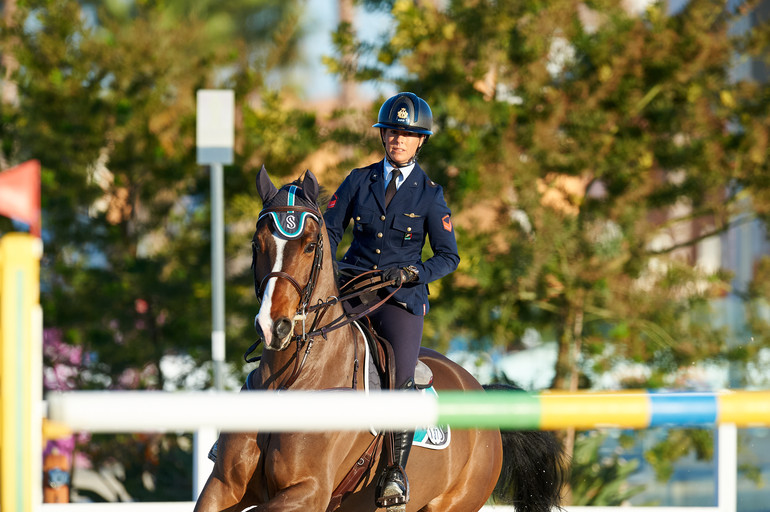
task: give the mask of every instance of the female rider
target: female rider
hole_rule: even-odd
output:
[[[333,256],[348,224],[353,220],[353,241],[339,264],[341,269],[359,273],[374,269],[383,269],[383,281],[394,280],[401,287],[390,300],[368,315],[375,329],[392,344],[395,360],[396,387],[410,390],[414,385],[414,373],[422,338],[424,316],[429,309],[427,284],[446,275],[457,269],[459,259],[450,210],[444,198],[442,187],[431,181],[416,161],[417,154],[432,133],[432,112],[427,103],[413,93],[401,92],[385,101],[379,111],[378,122],[372,126],[378,128],[385,152],[384,159],[365,167],[352,170],[329,201],[324,215]],[[409,498],[409,487],[405,469],[412,441],[412,431],[392,432],[392,464],[386,469],[385,478],[378,492],[377,505],[383,507],[405,504]],[[422,262],[422,250],[427,238],[434,255]]]

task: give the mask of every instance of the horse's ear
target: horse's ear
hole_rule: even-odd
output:
[[[314,203],[317,203],[317,199],[320,191],[320,186],[315,176],[310,170],[306,170],[302,183],[302,188],[307,199]]]
[[[259,194],[262,199],[263,204],[267,204],[278,192],[278,190],[272,182],[269,177],[264,165],[263,164],[256,177],[256,187]]]

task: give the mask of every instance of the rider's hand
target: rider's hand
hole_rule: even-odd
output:
[[[404,280],[404,274],[400,268],[390,268],[383,271],[382,278],[384,282],[392,281],[395,287],[401,286]]]
[[[412,267],[405,267],[403,268],[391,268],[384,270],[382,277],[383,281],[393,281],[393,285],[397,287],[409,282],[417,279],[418,275],[416,268]]]

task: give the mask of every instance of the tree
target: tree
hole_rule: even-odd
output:
[[[567,1],[537,2],[452,1],[440,8],[430,2],[366,2],[392,6],[393,36],[371,51],[378,64],[358,71],[359,78],[386,77],[402,66],[397,85],[431,100],[437,130],[420,157],[431,176],[445,187],[454,211],[462,260],[459,270],[431,289],[434,306],[428,330],[437,344],[461,335],[482,347],[497,345],[517,349],[526,328],[534,327],[559,344],[553,388],[571,390],[591,386],[590,377],[626,362],[643,363],[651,372],[637,386],[658,387],[672,383],[670,376],[693,363],[742,357],[726,346],[723,333],[709,323],[709,301],[729,288],[729,276],[717,269],[700,269],[695,258],[697,243],[723,232],[743,214],[766,216],[768,186],[769,85],[737,79],[730,74],[736,58],[767,56],[767,23],[744,35],[731,30],[732,24],[757,4],[748,1],[736,13],[711,0],[692,0],[679,13],[666,14],[664,3],[649,4],[644,12],[629,13],[615,0],[585,3]],[[747,213],[745,197],[753,198]]]
[[[760,142],[768,134],[766,85],[731,80],[730,68],[735,51],[757,49],[729,33],[730,23],[737,16],[723,10],[722,5],[703,0],[689,3],[680,13],[668,17],[656,3],[640,14],[627,13],[618,3],[604,2],[593,9],[568,2],[541,3],[453,2],[442,11],[429,4],[393,2],[394,35],[379,48],[383,68],[397,61],[408,71],[399,84],[432,99],[438,131],[421,156],[433,175],[446,186],[457,212],[464,263],[447,285],[442,285],[441,300],[457,304],[441,334],[469,332],[473,337],[514,346],[525,325],[554,325],[562,348],[555,388],[575,387],[579,369],[577,355],[596,350],[593,335],[613,344],[618,356],[646,359],[665,353],[671,357],[661,364],[680,364],[718,354],[721,348],[707,342],[695,347],[681,334],[707,336],[692,322],[683,322],[682,311],[704,305],[711,292],[720,293],[724,276],[694,269],[690,246],[727,228],[737,212],[743,211],[742,198],[750,194],[756,211],[763,212],[765,187],[751,177],[766,175],[768,150]],[[479,298],[488,305],[477,319]]]
[[[3,104],[0,132],[3,166],[35,158],[42,162],[44,250],[41,288],[45,327],[83,355],[82,370],[74,376],[79,389],[158,389],[180,386],[181,382],[168,382],[160,363],[171,355],[185,356],[193,367],[203,367],[210,358],[210,302],[208,174],[195,163],[195,96],[200,88],[229,87],[236,91],[240,122],[262,112],[252,106],[255,93],[269,97],[265,77],[293,60],[298,36],[296,2],[249,0],[225,5],[219,2],[78,2],[71,0],[49,0],[19,5],[5,16],[2,35],[5,77],[15,85],[16,101]],[[228,336],[248,346],[253,332],[247,319],[255,299],[242,285],[228,288]],[[238,195],[249,188],[243,186],[253,153],[238,152],[251,144],[247,136],[239,140],[237,163],[227,172],[228,217],[238,213]],[[169,453],[179,452],[173,438],[133,438],[136,443]],[[137,463],[129,480],[148,470],[151,479],[159,475],[158,465]],[[294,111],[271,99],[271,114],[286,121]],[[190,490],[171,486],[177,498],[188,499]],[[250,254],[247,237],[235,254]],[[245,271],[235,267],[227,276],[241,279]],[[142,447],[125,448],[128,467],[131,449],[140,454]],[[207,377],[187,386],[205,387]],[[230,362],[239,360],[238,350],[228,354]],[[93,445],[95,460],[99,460],[99,446]],[[286,161],[285,151],[273,151]]]

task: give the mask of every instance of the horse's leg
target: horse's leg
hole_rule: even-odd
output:
[[[334,488],[354,465],[373,438],[367,433],[358,434],[350,432],[331,432],[322,434],[302,433],[272,434],[268,446],[263,447],[262,459],[264,466],[264,484],[270,496],[270,500],[257,505],[253,512],[322,512],[326,510]]]
[[[219,438],[218,454],[216,463],[196,503],[194,512],[218,512],[233,509],[239,511],[248,489],[250,496],[254,495],[255,490],[248,488],[250,482],[260,480],[252,478],[261,457],[256,434],[234,433],[222,433]]]

